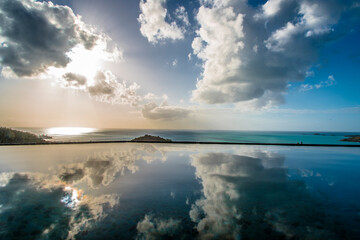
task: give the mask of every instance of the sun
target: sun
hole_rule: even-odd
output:
[[[102,65],[101,57],[99,55],[97,49],[88,50],[83,47],[79,45],[73,48],[67,55],[69,57],[70,61],[65,68],[49,67],[47,71],[44,75],[45,78],[50,76],[57,79],[61,79],[65,73],[73,73],[81,75],[86,77],[87,81],[91,83],[97,71],[101,69]]]
[[[66,68],[67,71],[83,75],[87,78],[87,80],[91,82],[96,73],[101,67],[102,63],[101,58],[98,51],[95,46],[95,48],[91,50],[86,49],[82,46],[78,46],[71,50],[73,51],[68,53],[68,55],[71,60],[71,61]]]

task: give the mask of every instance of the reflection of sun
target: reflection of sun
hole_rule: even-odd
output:
[[[61,202],[65,203],[65,205],[71,208],[75,208],[80,202],[82,197],[82,191],[80,190],[78,190],[69,186],[67,186],[64,188],[69,194],[70,192],[70,195],[66,195],[62,198]]]
[[[74,127],[54,127],[56,128],[51,128],[47,129],[47,134],[52,135],[80,135],[93,132],[96,130],[94,128],[90,128]]]

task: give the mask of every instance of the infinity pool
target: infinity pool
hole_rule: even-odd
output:
[[[121,143],[117,144],[95,144],[0,147],[0,239],[208,239],[360,239],[360,148],[300,147],[221,145],[197,145]]]

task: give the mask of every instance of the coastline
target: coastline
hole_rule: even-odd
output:
[[[201,142],[183,141],[173,141],[169,142],[155,141],[120,141],[114,140],[116,141],[80,141],[76,142],[72,141],[62,141],[52,142],[50,141],[42,143],[4,143],[0,144],[0,146],[18,146],[41,145],[54,145],[87,144],[93,144],[116,143],[144,143],[177,144],[193,144],[214,145],[257,145],[290,146],[297,146],[301,147],[305,146],[310,147],[360,147],[360,144],[305,144],[283,143],[256,143],[234,142],[207,142],[199,141]]]

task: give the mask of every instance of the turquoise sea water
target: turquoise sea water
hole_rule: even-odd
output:
[[[52,141],[128,141],[134,138],[147,134],[159,136],[170,139],[174,141],[207,142],[233,142],[256,143],[290,143],[294,144],[303,142],[305,144],[349,144],[360,145],[360,143],[344,142],[340,140],[345,138],[346,135],[360,135],[360,132],[292,132],[248,131],[227,131],[193,130],[145,130],[111,129],[94,129],[90,132],[81,134],[66,135],[62,134],[48,134],[49,129],[43,128],[26,128],[22,130],[30,131],[37,134],[47,134],[53,138]]]
[[[181,144],[110,143],[98,144],[19,146],[0,146],[0,239],[274,239],[360,239],[360,148],[335,147],[215,145]]]

